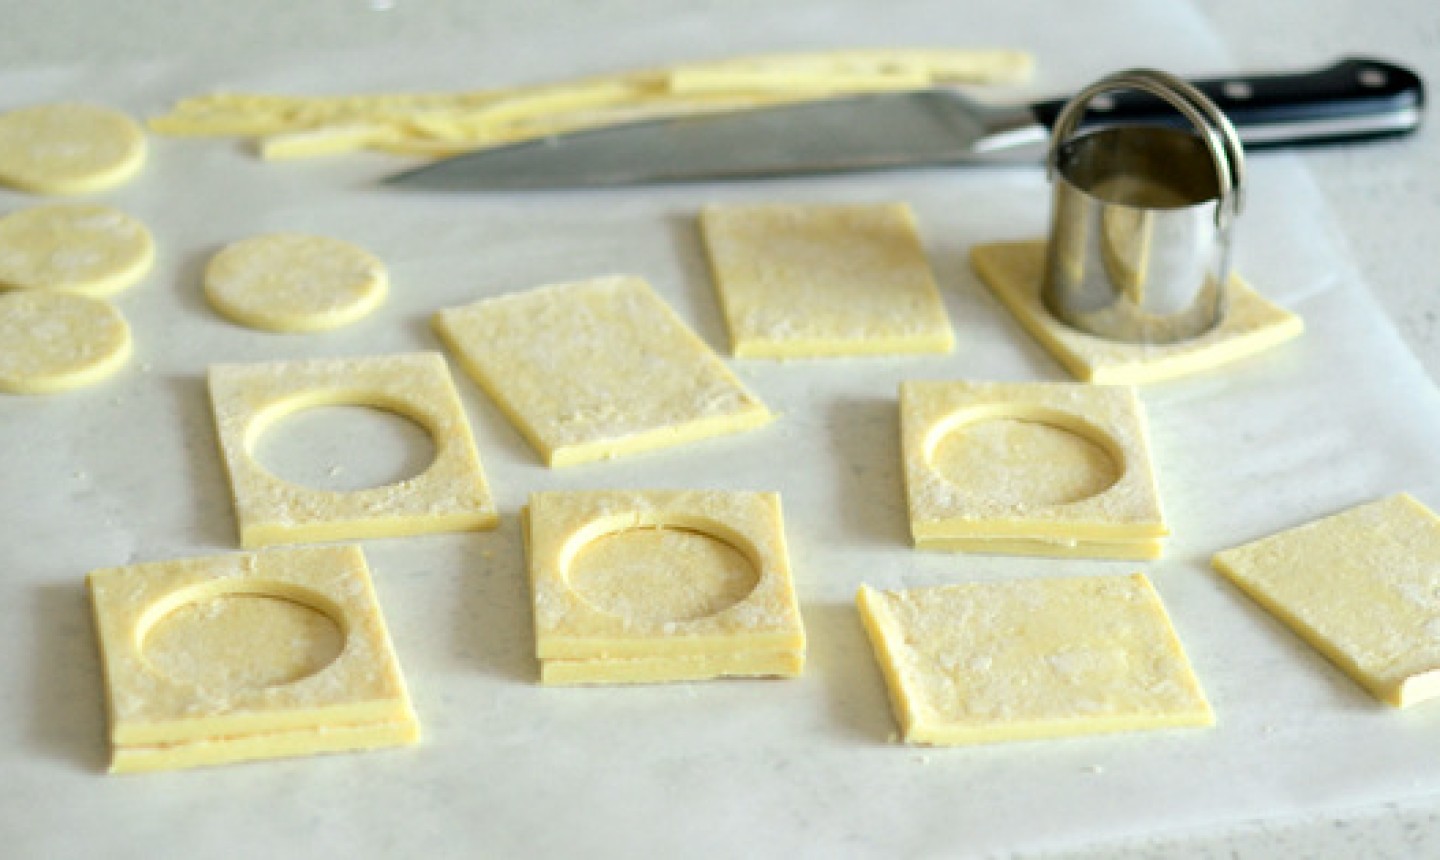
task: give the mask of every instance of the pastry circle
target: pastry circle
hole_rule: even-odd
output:
[[[1105,447],[1073,428],[1023,415],[997,415],[958,424],[940,437],[930,455],[931,466],[948,479],[994,502],[1010,505],[1059,505],[1077,502],[1105,491],[1119,479],[1122,470]]]
[[[360,319],[383,303],[389,282],[383,262],[364,250],[344,241],[327,237],[297,234],[268,234],[245,239],[227,246],[210,261],[205,273],[205,292],[212,307],[236,323],[263,330],[290,333],[335,329]]]
[[[661,526],[632,528],[606,534],[592,540],[577,553],[564,574],[571,589],[593,607],[624,619],[640,622],[683,622],[713,616],[745,600],[756,588],[761,574],[747,556],[725,541],[699,531]]]
[[[95,204],[57,204],[28,208],[0,218],[0,287],[66,291],[101,297],[111,295],[137,282],[150,270],[154,259],[154,241],[143,223],[119,210]]]
[[[0,114],[0,182],[25,191],[43,194],[71,194],[99,190],[119,185],[134,176],[144,164],[147,148],[145,136],[139,125],[124,113],[108,108],[82,103],[55,103],[16,109]]]
[[[0,295],[0,391],[15,393],[46,393],[84,386],[106,377],[124,364],[132,350],[129,326],[114,307],[101,300],[65,293],[41,291],[16,291]]]

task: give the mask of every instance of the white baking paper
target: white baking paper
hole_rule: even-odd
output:
[[[1065,379],[1062,372],[983,289],[965,263],[972,243],[1042,234],[1049,194],[1039,168],[953,169],[808,180],[579,192],[445,196],[377,188],[376,179],[408,163],[371,154],[310,163],[262,164],[238,141],[156,139],[147,171],[131,186],[98,196],[146,220],[161,246],[155,273],[116,301],[134,326],[138,353],[121,375],[95,388],[49,397],[0,396],[0,832],[7,856],[411,856],[949,856],[1055,848],[1272,815],[1333,810],[1440,791],[1440,709],[1427,705],[1402,713],[1376,702],[1208,568],[1210,553],[1402,488],[1440,505],[1440,400],[1360,281],[1307,173],[1286,156],[1257,155],[1238,241],[1239,269],[1261,290],[1306,318],[1304,339],[1222,371],[1144,389],[1165,505],[1175,533],[1164,560],[1149,565],[938,555],[909,549],[898,465],[896,388],[901,379]],[[727,346],[693,221],[702,203],[903,200],[913,205],[957,330],[958,348],[945,357],[731,363],[781,417],[767,429],[611,463],[549,471],[469,380],[458,379],[505,522],[497,532],[368,542],[365,548],[426,736],[418,748],[129,777],[107,777],[102,688],[83,577],[91,568],[236,550],[236,536],[202,378],[209,363],[439,349],[427,323],[433,310],[550,282],[621,272],[643,275],[715,349]],[[947,2],[751,3],[497,4],[496,29],[478,38],[334,54],[295,51],[246,59],[0,70],[0,106],[82,97],[153,115],[175,98],[220,88],[312,93],[499,85],[738,53],[867,45],[1002,45],[1035,49],[1042,68],[1024,96],[1071,90],[1118,66],[1152,64],[1190,75],[1227,69],[1226,53],[1185,5],[1107,0],[1056,24],[1053,4],[1022,2],[983,8]],[[780,490],[811,646],[802,680],[587,689],[539,688],[515,512],[532,490],[604,487],[725,487]],[[882,684],[852,606],[858,584],[897,588],[977,579],[1126,572],[1139,567],[1152,574],[1219,716],[1214,728],[940,750],[900,746]],[[226,242],[275,229],[323,233],[359,243],[387,261],[395,284],[390,302],[372,317],[338,332],[300,337],[259,333],[230,324],[208,309],[198,285],[205,260]],[[0,191],[0,212],[39,201]],[[321,440],[289,456],[334,457]]]

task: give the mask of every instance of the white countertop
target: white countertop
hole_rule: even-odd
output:
[[[11,22],[0,45],[0,69],[148,62],[157,56],[204,58],[209,65],[242,67],[254,57],[293,57],[312,52],[453,42],[468,32],[490,40],[503,33],[522,5],[497,2],[443,3],[427,0],[258,0],[242,3],[169,0],[124,6],[92,0],[0,0],[0,20]],[[1404,141],[1328,148],[1303,155],[1357,266],[1432,379],[1440,379],[1440,299],[1432,270],[1440,243],[1440,131],[1433,117],[1419,135]],[[1440,9],[1430,0],[1394,0],[1382,4],[1335,0],[1282,0],[1263,4],[1239,0],[1197,0],[1231,52],[1236,68],[1279,69],[1315,66],[1345,54],[1375,54],[1414,67],[1435,88],[1440,85]],[[1144,857],[1335,856],[1409,857],[1440,853],[1440,798],[1352,810],[1337,817],[1270,820],[1227,829],[1178,834],[1122,847]],[[614,0],[602,3],[573,3],[574,26],[582,30],[592,21],[669,14],[690,5],[649,0]],[[1122,846],[1096,846],[1092,856],[1110,856]],[[537,0],[529,9],[556,7],[564,0]],[[1112,65],[1128,65],[1125,57],[1115,56]]]

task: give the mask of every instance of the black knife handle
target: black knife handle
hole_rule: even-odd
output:
[[[1372,58],[1347,58],[1325,69],[1300,73],[1226,77],[1193,81],[1231,120],[1248,150],[1268,146],[1325,143],[1407,134],[1419,128],[1424,100],[1424,85],[1416,73],[1403,67]],[[1186,121],[1162,100],[1142,92],[1129,91],[1111,94],[1102,111],[1093,102],[1081,129],[1131,123],[1182,125]],[[1051,129],[1067,99],[1059,99],[1032,104],[1035,117]]]

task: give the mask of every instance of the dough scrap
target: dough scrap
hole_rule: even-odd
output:
[[[1114,341],[1087,334],[1060,322],[1045,308],[1040,296],[1045,260],[1045,242],[1037,240],[976,245],[971,252],[971,264],[984,283],[1028,332],[1077,379],[1098,384],[1143,384],[1206,371],[1275,347],[1300,335],[1304,327],[1301,318],[1265,299],[1237,276],[1232,276],[1229,291],[1229,307],[1220,325],[1193,339],[1167,344],[1137,344]]]
[[[1168,534],[1150,455],[1143,408],[1133,388],[1065,383],[909,382],[900,386],[902,458],[912,533],[918,548],[1090,557],[1151,558],[1159,549],[1158,539]]]
[[[140,770],[411,742],[417,737],[416,721],[361,550],[353,547],[315,547],[186,559],[95,570],[87,578],[98,633],[115,770]],[[295,674],[266,678],[256,666],[290,666],[309,643],[296,640],[295,613],[309,613],[341,630],[344,642]],[[225,612],[224,601],[275,602],[271,612]],[[178,615],[182,617],[179,636],[159,633]],[[205,657],[227,665],[210,666]]]
[[[57,290],[101,297],[112,295],[134,284],[148,273],[154,262],[154,242],[148,229],[139,221],[119,210],[95,204],[57,204],[23,209],[0,219],[0,288]]]
[[[885,592],[862,586],[856,600],[883,675],[906,743],[960,745],[1168,727],[1213,725],[1214,717],[1157,595],[1145,575],[999,581]]]
[[[524,519],[532,592],[537,653],[545,682],[650,682],[701,679],[736,674],[797,675],[804,666],[805,636],[789,566],[778,495],[771,492],[668,491],[552,491],[532,494]],[[715,561],[699,543],[715,544],[745,567],[742,587],[716,576]]]
[[[204,277],[207,299],[217,311],[239,324],[267,331],[293,333],[327,330],[347,325],[369,314],[383,302],[388,288],[388,277],[382,261],[355,245],[330,237],[295,234],[268,234],[242,240],[226,247],[209,262]]]
[[[485,390],[550,466],[565,466],[651,450],[758,427],[772,420],[771,414],[644,281],[634,277],[617,276],[549,286],[441,311],[434,318],[435,329],[475,382]]]
[[[1212,565],[1269,612],[1382,702],[1404,708],[1440,696],[1440,550],[1440,517],[1410,495],[1399,493],[1214,555]]]
[[[123,183],[138,173],[145,161],[147,146],[143,131],[129,116],[110,108],[80,103],[57,103],[20,108],[0,114],[0,182],[25,191],[42,194],[73,194],[106,189]]]
[[[129,326],[113,306],[101,300],[72,294],[37,291],[0,292],[0,391],[24,394],[49,393],[90,385],[112,374],[125,364],[133,350]]]
[[[699,220],[736,357],[785,358],[908,353],[947,352],[954,346],[952,330],[907,204],[792,205],[714,205],[703,210]]]
[[[221,452],[231,484],[242,547],[251,548],[286,543],[372,538],[490,528],[499,522],[467,420],[443,357],[434,352],[374,357],[308,360],[247,365],[218,365],[210,368],[209,381]],[[417,422],[430,432],[436,451],[434,462],[421,474],[387,486],[344,492],[327,491],[298,486],[274,476],[253,459],[250,448],[267,427],[302,408],[337,405],[368,406],[393,411]]]
[[[1014,83],[1028,78],[1034,65],[1031,54],[1003,49],[887,48],[739,57],[530,86],[458,92],[392,93],[321,97],[222,92],[181,100],[169,114],[149,120],[153,132],[177,135],[243,135],[261,138],[258,149],[264,158],[290,158],[329,155],[366,148],[391,153],[434,157],[640,119],[684,116],[842,95],[959,83]]]

